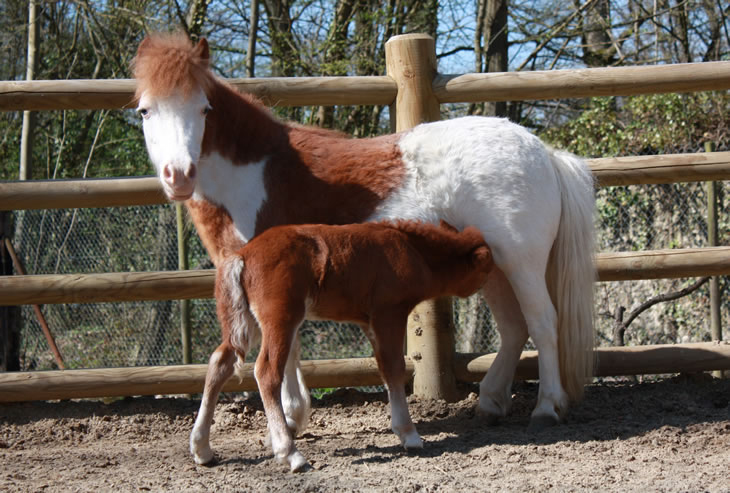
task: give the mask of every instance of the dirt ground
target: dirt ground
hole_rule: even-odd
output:
[[[275,461],[265,445],[266,424],[259,398],[228,395],[218,406],[211,440],[219,461],[211,467],[195,466],[186,447],[199,400],[182,398],[128,398],[107,404],[97,401],[21,403],[0,405],[0,491],[265,491],[337,492],[544,491],[607,491],[730,492],[730,381],[694,376],[648,382],[605,382],[588,387],[585,401],[571,411],[564,425],[537,433],[527,432],[530,411],[536,399],[537,385],[532,383],[516,383],[514,413],[497,426],[486,427],[474,413],[476,386],[463,389],[469,396],[455,404],[410,398],[410,410],[426,445],[421,453],[405,453],[390,430],[384,395],[342,390],[314,402],[311,426],[296,444],[314,467],[310,471],[294,475]]]

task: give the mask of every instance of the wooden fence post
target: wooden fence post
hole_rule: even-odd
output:
[[[707,213],[708,235],[708,246],[712,247],[717,246],[719,237],[718,232],[718,181],[708,181],[707,186],[708,214]],[[719,286],[719,278],[716,276],[711,276],[709,286],[711,323],[711,336],[713,341],[718,341],[722,340],[721,301]],[[705,152],[714,152],[715,146],[713,142],[707,141],[705,147]],[[712,374],[720,379],[723,375],[723,371],[716,371]]]
[[[409,316],[406,345],[408,354],[414,363],[414,378],[413,391],[417,396],[449,400],[456,400],[455,378],[453,368],[454,339],[450,297],[420,303]],[[397,85],[396,101],[390,106],[391,122],[395,121],[394,131],[407,130],[421,123],[440,119],[440,105],[433,92],[432,86],[436,71],[435,41],[430,36],[423,34],[409,34],[392,37],[385,45],[387,74],[395,80]]]

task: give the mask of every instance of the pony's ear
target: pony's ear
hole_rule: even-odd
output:
[[[205,37],[201,37],[197,44],[193,49],[193,53],[201,59],[201,60],[208,61],[210,56],[209,50],[209,46]]]
[[[145,37],[139,45],[138,47],[137,54],[139,55],[141,54],[150,47],[152,41],[149,36],[145,36]]]

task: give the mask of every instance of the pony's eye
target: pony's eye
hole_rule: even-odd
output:
[[[144,108],[139,108],[137,111],[138,114],[144,118],[146,118],[149,116],[149,112],[148,109]]]
[[[212,107],[208,105],[203,110],[203,115],[207,115],[212,109]]]

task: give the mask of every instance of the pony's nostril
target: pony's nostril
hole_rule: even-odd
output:
[[[171,167],[169,165],[165,165],[163,169],[163,173],[162,175],[165,180],[169,180],[171,179],[173,175]]]
[[[196,167],[195,165],[191,165],[189,169],[186,171],[185,176],[189,179],[194,179],[196,175],[197,172]]]

